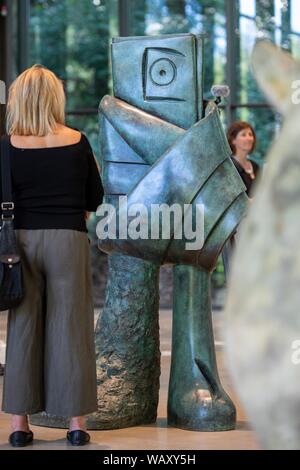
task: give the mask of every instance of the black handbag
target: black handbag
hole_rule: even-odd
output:
[[[14,214],[14,204],[12,200],[11,167],[10,163],[9,142],[9,138],[5,136],[1,138],[1,170],[2,192],[1,215],[0,238],[0,311],[8,310],[15,307],[20,304],[24,296],[24,291],[22,275],[22,270],[19,251],[18,250],[16,237],[13,224]]]

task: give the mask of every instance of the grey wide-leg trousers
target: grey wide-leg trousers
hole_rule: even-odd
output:
[[[3,397],[3,411],[14,414],[23,415],[44,411],[50,414],[69,417],[89,414],[97,409],[96,372],[94,337],[94,325],[89,244],[87,233],[73,230],[57,229],[43,230],[15,230],[20,247],[24,282],[26,293],[24,300],[18,307],[9,311],[7,345]]]

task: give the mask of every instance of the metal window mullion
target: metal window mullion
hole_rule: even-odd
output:
[[[13,39],[12,27],[13,15],[12,11],[14,6],[12,0],[8,6],[7,4],[7,16],[0,16],[0,38],[2,49],[2,53],[0,59],[0,79],[5,82],[6,93],[12,80],[12,71],[13,43],[12,39]],[[6,108],[5,104],[0,104],[0,135],[5,134],[5,116]],[[0,6],[4,6],[2,2]]]
[[[123,37],[126,36],[130,36],[131,32],[130,10],[132,7],[132,3],[130,6],[130,0],[118,0],[118,4],[119,26],[119,35]]]
[[[30,4],[30,0],[18,0],[18,28],[19,32],[18,41],[18,72],[20,73],[25,70],[28,66],[29,60],[29,24]]]
[[[6,19],[5,38],[5,79],[7,88],[9,87],[13,79],[13,65],[12,58],[14,57],[13,42],[13,8],[14,6],[12,1],[8,6],[8,11]]]
[[[225,3],[226,27],[227,45],[226,81],[231,91],[227,101],[227,120],[228,124],[236,120],[236,112],[232,105],[232,104],[237,102],[238,91],[237,84],[239,81],[237,75],[237,70],[236,65],[238,61],[238,50],[239,52],[238,37],[236,33],[238,26],[238,9],[236,0],[227,0]]]

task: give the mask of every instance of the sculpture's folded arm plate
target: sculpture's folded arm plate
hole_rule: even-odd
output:
[[[160,263],[181,259],[192,264],[197,264],[198,256],[197,251],[186,253],[185,245],[187,241],[183,234],[182,240],[174,240],[175,225],[170,227],[170,238],[160,237],[154,241],[151,235],[153,206],[165,205],[170,208],[176,205],[182,208],[182,222],[187,215],[188,205],[202,205],[204,209],[203,240],[204,244],[203,250],[210,254],[211,249],[206,249],[205,244],[222,219],[224,215],[238,198],[245,191],[245,187],[229,157],[230,151],[220,120],[218,108],[212,102],[205,117],[186,131],[134,107],[116,98],[105,97],[100,104],[103,177],[106,195],[106,201],[110,200],[115,206],[118,220],[129,220],[127,210],[141,203],[148,213],[147,225],[149,232],[148,238],[138,239],[122,238],[117,235],[116,239],[101,241],[100,246],[104,251],[125,253]],[[220,227],[218,244],[220,250],[228,237],[227,227],[222,237]],[[117,200],[111,196],[127,195],[127,204],[120,208]],[[246,206],[246,196],[240,200],[239,206]],[[240,219],[234,216],[235,224],[231,219],[231,225],[237,226]]]
[[[118,99],[110,96],[105,96],[101,101],[99,110],[109,122],[113,128],[129,146],[130,148],[140,156],[145,163],[152,164],[172,145],[176,142],[176,140],[185,134],[185,130],[181,128],[145,112]]]

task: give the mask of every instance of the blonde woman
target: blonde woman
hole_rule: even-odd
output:
[[[28,415],[43,411],[53,415],[70,417],[70,426],[66,439],[73,445],[84,445],[91,439],[86,431],[85,415],[97,410],[96,387],[96,371],[93,324],[93,310],[89,246],[85,219],[88,211],[95,211],[103,199],[103,190],[97,166],[87,138],[81,133],[66,126],[64,113],[65,99],[62,83],[51,71],[39,65],[35,65],[22,73],[10,87],[7,111],[7,131],[10,137],[10,150],[15,211],[14,225],[21,254],[24,282],[26,294],[20,306],[9,312],[6,361],[3,396],[3,411],[12,414],[10,444],[15,447],[22,447],[33,441],[33,433],[29,430]]]

